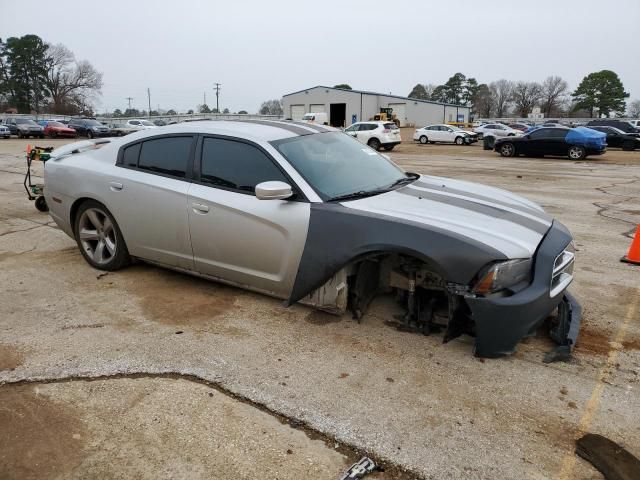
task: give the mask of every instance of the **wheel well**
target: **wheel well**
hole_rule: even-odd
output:
[[[86,201],[93,200],[98,201],[89,197],[83,197],[74,201],[71,207],[70,212],[70,224],[75,237],[75,223],[78,210],[81,205]]]

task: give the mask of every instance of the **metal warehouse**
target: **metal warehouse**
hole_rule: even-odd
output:
[[[374,115],[379,113],[381,108],[391,108],[402,126],[422,126],[435,123],[468,122],[470,111],[469,107],[459,105],[442,103],[367,91],[341,89],[323,86],[316,86],[311,88],[284,95],[282,100],[285,117],[295,120],[300,120],[305,113],[312,113],[325,112],[330,125],[337,127],[344,127],[356,122],[373,119]]]

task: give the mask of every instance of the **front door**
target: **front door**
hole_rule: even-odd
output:
[[[189,190],[188,205],[191,239],[196,270],[204,274],[262,291],[283,298],[288,297],[291,292],[306,239],[311,205],[298,193],[286,200],[259,200],[255,195],[255,185],[265,181],[283,181],[295,187],[273,159],[257,145],[228,137],[211,137],[202,138],[200,159],[196,159],[196,180]]]

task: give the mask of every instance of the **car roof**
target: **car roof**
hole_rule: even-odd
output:
[[[257,120],[232,120],[196,121],[167,125],[157,129],[144,130],[128,135],[126,139],[139,139],[161,135],[187,133],[215,134],[251,138],[257,140],[270,141],[310,134],[339,131],[332,127],[290,121],[268,120]]]

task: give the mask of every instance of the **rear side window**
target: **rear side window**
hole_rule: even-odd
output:
[[[548,137],[553,138],[565,138],[567,134],[567,131],[563,129],[550,129],[548,133]]]
[[[141,147],[140,143],[136,144],[125,148],[123,154],[122,162],[125,166],[132,167],[137,167],[138,163],[138,159]]]
[[[184,178],[186,174],[191,148],[193,142],[192,137],[168,137],[144,141],[142,145],[139,158],[138,168],[166,175]]]
[[[205,138],[203,142],[200,181],[216,186],[254,193],[256,184],[267,181],[276,181],[289,182],[279,169],[266,154],[254,146],[241,142],[216,138]]]
[[[398,128],[396,124],[394,123],[388,123],[384,124],[384,126],[385,129],[397,130]]]

